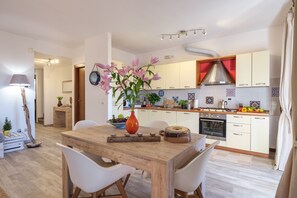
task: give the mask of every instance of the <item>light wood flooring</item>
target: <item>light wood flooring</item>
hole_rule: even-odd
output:
[[[37,124],[36,127],[37,135],[37,139],[43,141],[41,148],[27,149],[6,154],[4,159],[0,159],[0,186],[8,193],[11,198],[60,198],[62,193],[61,170],[61,150],[54,144],[61,141],[60,132],[64,130],[51,127],[47,127]],[[225,197],[232,198],[258,198],[265,197],[269,198],[274,196],[282,172],[273,170],[273,160],[219,150],[214,150],[208,165],[206,175],[206,198],[221,198]],[[151,182],[149,178],[142,178],[141,171],[137,171],[131,178],[126,188],[129,198],[150,198],[150,188]]]

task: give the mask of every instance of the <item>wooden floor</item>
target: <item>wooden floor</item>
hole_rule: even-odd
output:
[[[61,190],[61,150],[54,144],[61,141],[60,132],[63,130],[50,127],[44,127],[41,125],[36,125],[37,139],[42,141],[42,147],[38,148],[24,150],[5,154],[5,158],[0,160],[0,186],[8,193],[11,198],[60,198],[62,193]],[[272,160],[255,157],[218,150],[215,150],[212,155],[207,167],[206,178],[206,198],[236,197],[240,198],[265,197],[269,198],[274,196],[281,174],[281,172],[273,170]],[[151,182],[149,178],[145,179],[141,176],[141,171],[137,171],[131,178],[126,188],[129,198],[150,198],[150,188]]]

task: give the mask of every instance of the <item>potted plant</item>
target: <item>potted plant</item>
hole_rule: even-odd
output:
[[[6,136],[8,136],[12,127],[11,125],[11,121],[9,120],[8,119],[6,116],[5,121],[3,127],[3,134]]]
[[[182,109],[187,109],[187,105],[188,101],[186,100],[181,100],[177,103],[181,106]]]
[[[61,96],[59,96],[57,97],[58,101],[57,107],[58,105],[58,107],[62,106],[62,102],[60,101],[64,98]]]
[[[146,96],[148,99],[151,105],[154,106],[157,101],[158,103],[161,99],[158,94],[154,93],[149,93],[147,94],[146,95]]]

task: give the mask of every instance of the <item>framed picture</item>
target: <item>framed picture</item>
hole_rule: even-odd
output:
[[[72,80],[68,80],[66,81],[62,81],[62,92],[65,93],[71,93],[72,91]]]

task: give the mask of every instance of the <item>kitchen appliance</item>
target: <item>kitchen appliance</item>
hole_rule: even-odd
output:
[[[220,108],[225,109],[227,104],[228,104],[227,101],[222,100],[218,102],[218,108]]]
[[[199,103],[198,99],[195,99],[194,102],[194,108],[198,108],[199,107]]]
[[[233,79],[225,67],[222,61],[218,60],[215,61],[214,60],[210,69],[202,80],[201,84],[204,85],[226,85],[233,84],[235,83]],[[217,52],[210,50],[198,48],[191,47],[187,47],[186,46],[185,51],[198,54],[205,55],[211,57],[219,57],[219,55]]]
[[[203,134],[207,136],[208,137],[206,138],[219,140],[226,141],[226,115],[224,114],[210,113],[206,112],[202,112],[201,114],[200,112],[199,124],[199,128],[200,134]]]

